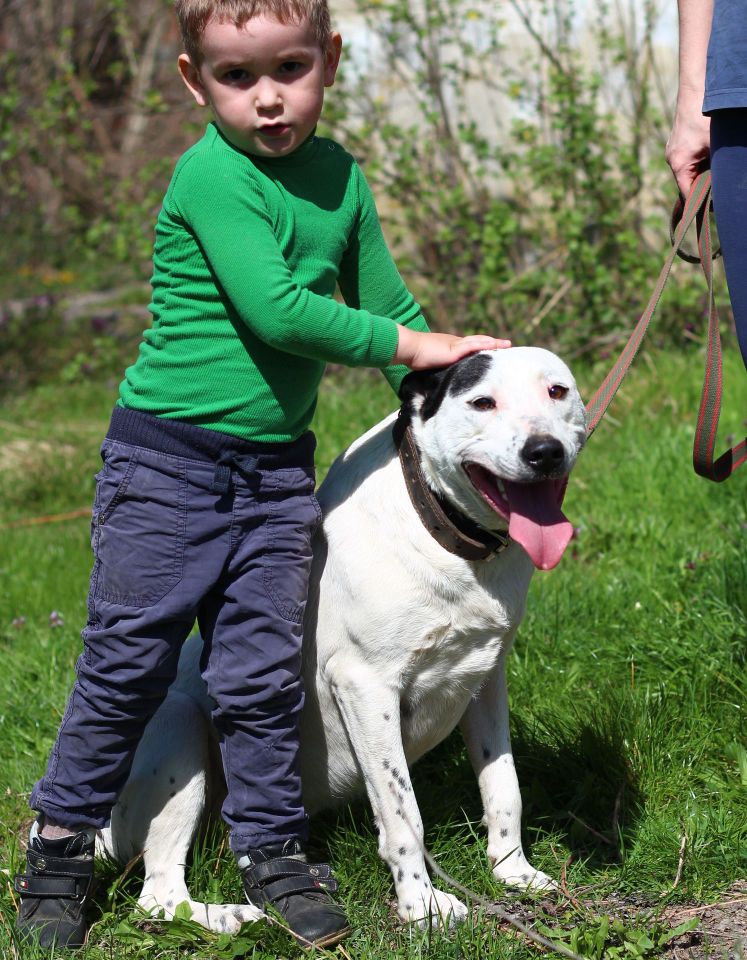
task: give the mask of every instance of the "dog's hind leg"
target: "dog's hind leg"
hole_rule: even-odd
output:
[[[145,877],[138,904],[147,913],[173,919],[179,906],[185,903],[191,919],[216,932],[237,932],[242,923],[262,917],[261,911],[248,903],[211,905],[193,900],[186,885],[185,871],[188,854],[205,814],[210,764],[210,737],[209,720],[192,697],[178,690],[172,690],[151,721],[137,750],[130,777],[112,813],[108,849],[118,861],[126,862],[142,853]]]
[[[424,857],[422,822],[412,787],[401,737],[399,691],[383,682],[381,676],[369,666],[346,654],[338,653],[330,658],[325,669],[352,746],[361,770],[380,833],[379,852],[392,871],[397,897],[399,918],[426,926],[434,920],[449,924],[466,916],[467,909],[456,897],[434,888],[429,877]]]
[[[503,652],[496,666],[466,710],[460,724],[472,764],[477,776],[484,809],[483,822],[487,825],[488,837],[487,851],[496,878],[509,885],[520,887],[554,888],[556,884],[549,876],[533,868],[525,857],[521,842],[521,822],[522,802],[511,749],[508,702],[505,673],[505,654]]]

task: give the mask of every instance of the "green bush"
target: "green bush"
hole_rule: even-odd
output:
[[[542,5],[467,5],[461,0],[432,0],[422,5],[406,0],[357,0],[374,50],[375,74],[360,66],[343,74],[334,127],[364,163],[399,253],[397,258],[435,326],[465,332],[479,329],[511,336],[515,342],[545,343],[571,356],[609,354],[640,315],[665,256],[668,211],[674,199],[673,181],[663,162],[662,111],[653,105],[650,43],[638,50],[603,4],[596,10],[592,41],[580,31],[572,1],[558,0]],[[691,325],[702,295],[702,281],[694,270],[678,276],[663,305],[654,337],[661,343],[683,343],[692,337]],[[609,76],[622,72],[632,103],[609,110]],[[516,14],[510,31],[506,21],[507,6]]]

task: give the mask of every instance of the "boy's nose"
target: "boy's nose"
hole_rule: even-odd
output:
[[[259,79],[254,88],[256,107],[260,109],[270,109],[278,105],[281,101],[279,89],[271,79],[266,77]]]

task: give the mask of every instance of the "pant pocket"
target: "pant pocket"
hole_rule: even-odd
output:
[[[302,471],[278,471],[278,474],[296,474],[296,482],[288,490],[288,477],[277,476],[278,485],[274,496],[270,499],[265,527],[266,549],[263,559],[263,571],[265,588],[276,609],[284,619],[298,623],[302,621],[306,604],[312,558],[312,538],[321,518],[321,510],[313,491],[314,485],[313,477]]]
[[[95,558],[95,576],[92,583],[92,593],[95,598],[124,605],[145,607],[154,605],[179,583],[182,577],[186,519],[187,479],[186,463],[178,458],[162,456],[140,448],[130,448],[125,455],[120,444],[108,455],[98,479],[93,539]]]

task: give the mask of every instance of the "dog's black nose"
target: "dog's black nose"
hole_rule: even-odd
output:
[[[561,442],[550,435],[539,435],[528,439],[521,451],[521,457],[536,473],[547,476],[558,472],[563,465],[565,457],[565,452]]]

